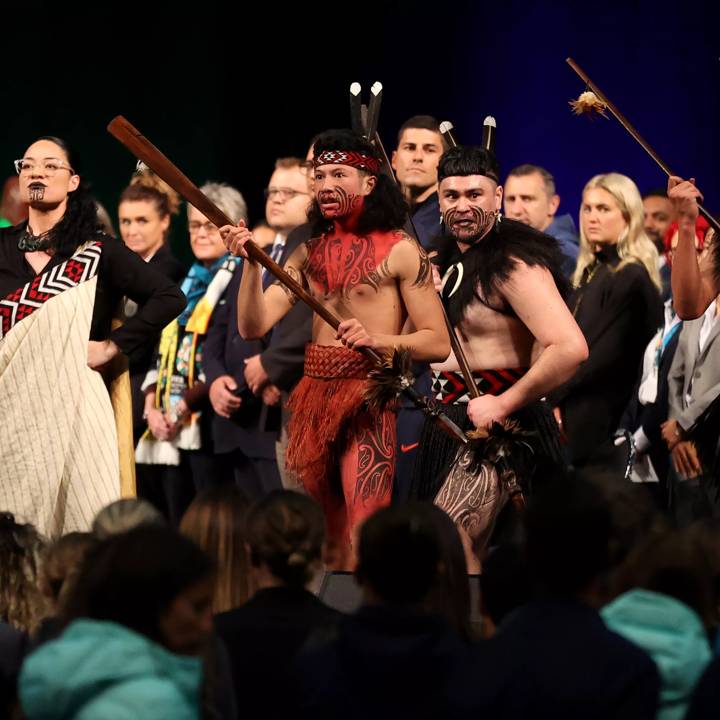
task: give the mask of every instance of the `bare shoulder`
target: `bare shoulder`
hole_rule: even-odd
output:
[[[507,279],[502,282],[498,283],[498,288],[502,291],[516,291],[521,289],[527,284],[534,286],[544,286],[550,283],[554,288],[555,284],[552,274],[548,268],[543,265],[533,264],[529,264],[518,258],[513,258],[513,266],[508,275]]]
[[[402,229],[398,229],[393,232],[393,239],[394,243],[393,252],[415,256],[420,252],[424,252],[417,240]]]
[[[398,237],[390,255],[393,274],[404,280],[409,280],[413,286],[422,286],[432,281],[431,263],[427,254],[417,240],[401,229],[395,232]]]

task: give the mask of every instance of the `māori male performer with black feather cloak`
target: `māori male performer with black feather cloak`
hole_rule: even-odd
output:
[[[572,377],[589,352],[585,340],[564,301],[567,284],[561,268],[562,258],[555,240],[523,224],[499,217],[502,198],[498,163],[493,153],[481,147],[459,146],[446,151],[439,164],[439,195],[443,224],[437,259],[443,279],[443,302],[482,396],[471,399],[454,352],[445,362],[433,364],[433,391],[450,417],[467,429],[494,427],[496,440],[502,424],[511,419],[517,422],[515,437],[506,447],[515,448],[506,459],[522,489],[528,491],[533,479],[552,473],[562,466],[558,428],[549,407],[540,398]],[[473,451],[458,450],[458,444],[426,423],[416,466],[415,495],[434,500],[449,513],[479,553],[488,538],[495,518],[508,496],[496,466],[486,460],[491,443],[483,443]],[[532,452],[520,452],[523,446]]]

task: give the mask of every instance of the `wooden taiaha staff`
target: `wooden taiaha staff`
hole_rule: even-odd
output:
[[[443,306],[444,316],[451,341],[451,345],[467,387],[470,397],[475,398],[482,396],[473,375],[466,356],[452,325]],[[482,147],[490,152],[494,153],[496,130],[496,122],[493,116],[486,116],[483,124]],[[524,514],[526,507],[524,495],[513,471],[512,476],[512,486],[510,490],[510,500],[519,513]],[[445,121],[440,124],[441,133],[450,147],[457,147],[458,143],[454,133],[454,125],[449,121]],[[505,467],[510,469],[506,460]]]
[[[667,176],[677,176],[620,111],[597,86],[584,71],[572,58],[568,57],[566,62],[591,91],[618,121],[622,126],[636,141],[663,171]],[[698,209],[700,213],[714,229],[716,233],[720,234],[720,224],[702,205],[698,204]]]
[[[374,108],[374,112],[366,111],[367,125],[360,131],[374,147],[380,156],[381,164],[381,171],[397,185],[399,185],[388,156],[377,130],[377,119],[379,112],[379,104],[382,94],[382,85],[377,82],[372,85],[370,107]],[[453,352],[458,361],[461,371],[471,397],[476,398],[481,396],[465,354],[446,312],[445,307],[441,304],[441,309]],[[355,128],[356,118],[362,116],[356,108],[361,89],[359,83],[351,83],[350,91],[351,119]],[[411,218],[408,213],[407,220],[415,240],[419,242],[417,231]],[[374,126],[370,124],[370,117],[375,118]],[[452,141],[451,146],[457,145],[451,135]],[[448,132],[452,129],[452,125],[448,123],[449,127]]]
[[[469,394],[472,398],[477,398],[481,395],[466,356],[443,305],[443,314],[450,337],[451,345],[467,387]],[[494,145],[496,124],[493,116],[486,116],[483,127],[483,146],[486,150],[493,151]],[[453,132],[455,126],[449,121],[445,121],[440,124],[441,133],[450,147],[457,147],[458,143]]]
[[[445,309],[441,302],[441,309],[451,344],[452,349],[471,398],[478,398],[482,395],[475,380],[469,362]],[[366,126],[366,137],[375,147],[381,158],[381,169],[394,183],[399,184],[392,168],[376,127]],[[499,458],[496,464],[504,464],[505,468],[511,471],[510,499],[516,509],[522,514],[525,510],[525,499],[521,488],[517,480],[515,473],[505,459]],[[496,122],[492,116],[487,116],[484,121],[483,128],[483,147],[487,150],[494,153]],[[440,126],[441,132],[450,146],[454,148],[458,144],[452,132],[453,128],[452,123],[447,121]],[[473,442],[494,436],[492,428],[485,434],[481,436],[482,430],[473,432],[477,434]],[[372,95],[373,98],[381,94],[382,86],[378,83],[374,83]],[[408,222],[417,241],[417,232],[409,214]],[[352,97],[356,84],[351,85],[351,107],[353,102]],[[377,110],[374,117],[377,118]]]
[[[379,113],[379,105],[382,95],[382,85],[377,81],[371,88],[371,98],[369,108],[367,112],[367,123],[363,130],[365,137],[375,148],[380,156],[381,162],[381,171],[397,185],[399,184],[396,177],[383,144],[377,130],[377,120]],[[441,302],[441,309],[453,352],[457,360],[470,395],[473,399],[481,396],[466,357],[444,307]],[[360,87],[358,83],[353,83],[350,88],[351,119],[355,122],[356,112],[355,107],[356,99],[359,95]],[[408,213],[407,221],[416,241],[418,240],[418,235],[412,219]],[[452,141],[448,144],[456,145],[453,137],[449,135]],[[448,132],[452,130],[452,124],[446,123],[449,127]]]
[[[191,205],[197,209],[218,227],[236,224],[206,196],[202,193],[198,187],[133,125],[122,116],[116,116],[107,127],[108,131],[134,155],[144,163]],[[243,245],[250,258],[264,267],[335,330],[339,328],[340,320],[324,306],[251,240]],[[460,442],[467,445],[468,439],[462,430],[444,413],[416,391],[411,385],[404,383],[401,391],[425,413],[433,417],[442,428]],[[385,360],[380,353],[369,347],[361,347],[359,351],[379,366],[384,364]]]

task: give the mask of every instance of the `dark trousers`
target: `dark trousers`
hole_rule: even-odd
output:
[[[232,472],[228,473],[218,456],[203,450],[188,451],[180,450],[180,464],[176,466],[136,464],[137,495],[151,502],[166,518],[171,527],[178,527],[183,515],[196,495],[209,487],[233,481]]]
[[[411,496],[416,462],[425,420],[424,413],[401,395],[398,409],[396,425],[397,431],[397,446],[395,456],[395,476],[393,484],[392,503],[398,503],[407,502]],[[414,387],[421,396],[432,396],[432,376],[428,365],[417,363],[413,363],[413,374],[417,379]]]
[[[720,493],[716,485],[709,476],[703,476],[687,480],[682,479],[671,467],[668,477],[671,489],[671,511],[674,522],[677,527],[683,529],[695,521],[707,518],[720,518]]]
[[[399,407],[397,418],[397,444],[395,472],[392,499],[393,503],[401,503],[406,502],[410,499],[413,482],[413,475],[421,437],[425,420],[425,416],[422,411],[414,407]]]
[[[237,487],[242,490],[250,501],[262,498],[270,492],[277,489],[282,489],[282,482],[275,458],[250,458],[238,449],[232,452],[220,454],[216,456],[217,461],[222,465],[224,474],[231,474]]]

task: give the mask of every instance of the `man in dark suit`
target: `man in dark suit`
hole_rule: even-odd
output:
[[[210,399],[216,414],[214,434],[216,452],[228,455],[234,469],[237,483],[251,496],[258,496],[281,486],[276,454],[276,446],[281,426],[281,409],[282,393],[288,393],[303,374],[304,344],[309,341],[311,330],[311,311],[299,303],[263,341],[244,341],[237,332],[237,296],[242,267],[228,287],[224,298],[214,316],[208,334],[203,362],[210,386]],[[304,164],[299,158],[284,158],[277,161],[266,192],[266,220],[276,234],[268,254],[281,265],[310,236],[306,229],[296,227],[306,222],[306,210],[310,200],[310,183]],[[274,282],[274,277],[266,271],[262,275],[264,287]]]
[[[440,235],[440,212],[438,196],[438,163],[446,147],[437,119],[428,115],[416,115],[405,121],[398,131],[397,148],[392,152],[391,163],[403,194],[409,206],[413,230],[424,249],[429,252],[436,250],[434,242]],[[400,401],[397,420],[398,448],[396,455],[396,474],[393,493],[394,501],[406,501],[409,496],[420,437],[424,421],[423,413],[403,396]],[[414,364],[413,372],[418,379],[415,388],[421,395],[431,395],[431,379],[428,364]]]
[[[247,360],[244,375],[247,382],[253,393],[260,396],[268,408],[280,408],[281,425],[276,446],[276,458],[283,487],[297,489],[299,485],[298,481],[286,473],[284,459],[287,436],[286,430],[288,419],[285,408],[290,393],[302,376],[304,365],[305,345],[310,342],[312,329],[312,311],[303,303],[297,303],[272,331],[268,346],[263,352]],[[276,233],[273,248],[279,242],[284,244],[277,260],[282,266],[298,246],[310,239],[310,227],[307,223],[307,210],[311,197],[311,179],[307,163],[297,158],[285,158],[278,161],[267,191],[266,215],[268,224]]]
[[[668,510],[668,493],[667,478],[669,466],[669,453],[662,436],[662,427],[668,418],[668,375],[675,353],[682,323],[672,310],[672,300],[667,300],[664,307],[665,320],[663,326],[651,340],[645,352],[638,384],[620,422],[620,427],[632,432],[637,454],[633,475],[633,480],[645,480],[659,508],[663,510]],[[652,476],[652,472],[657,477],[657,483]]]
[[[404,196],[410,207],[410,215],[420,243],[427,252],[434,248],[433,242],[440,233],[440,211],[438,197],[438,176],[437,171],[439,160],[446,147],[438,122],[433,116],[419,115],[411,118],[402,125],[398,133],[398,146],[392,153],[391,163]]]

